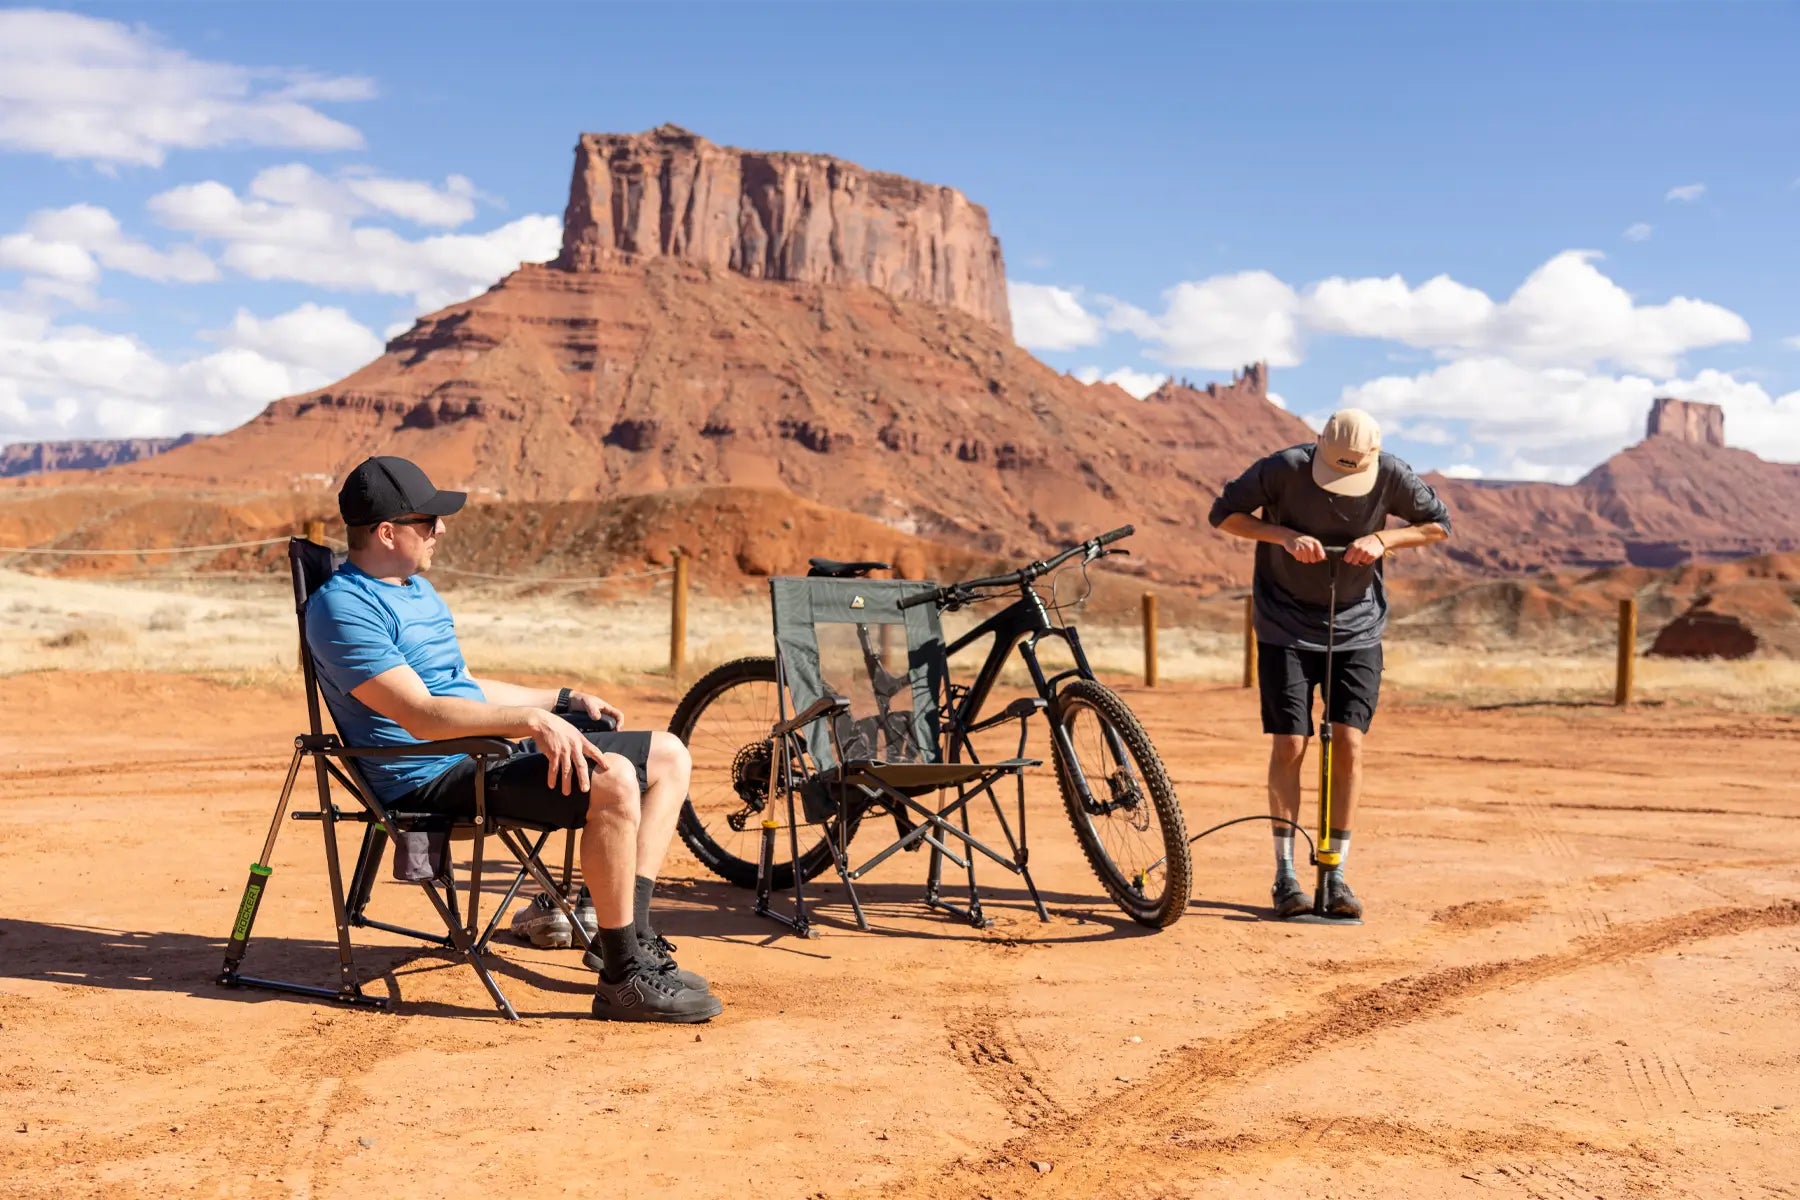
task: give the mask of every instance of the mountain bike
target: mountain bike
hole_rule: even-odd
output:
[[[1126,525],[1008,573],[956,582],[913,597],[906,604],[934,603],[946,613],[1001,599],[1011,601],[948,646],[950,660],[986,642],[987,652],[969,685],[949,684],[945,703],[960,730],[974,730],[1016,648],[1049,726],[1053,763],[1065,812],[1093,872],[1114,902],[1136,922],[1155,929],[1171,925],[1185,912],[1193,874],[1183,815],[1170,778],[1145,729],[1121,697],[1096,679],[1075,627],[1061,616],[1088,598],[1088,564],[1117,551],[1107,548],[1134,531]],[[707,868],[738,887],[755,887],[762,809],[769,793],[768,731],[778,720],[776,663],[772,656],[751,656],[724,663],[698,680],[679,703],[669,728],[687,743],[694,762],[693,782],[678,825],[683,841]],[[832,865],[830,826],[797,859],[807,881]],[[887,565],[814,560],[811,574],[855,577]],[[1073,666],[1047,674],[1037,651],[1046,640],[1066,645]],[[1082,590],[1070,601],[1057,601],[1056,575],[1079,567]],[[881,653],[863,632],[863,646],[877,697],[882,693]],[[775,862],[772,887],[792,887],[796,861],[790,856]],[[1034,584],[1050,576],[1049,602]],[[952,756],[970,750],[964,738],[950,746]]]

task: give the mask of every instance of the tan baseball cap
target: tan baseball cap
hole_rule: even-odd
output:
[[[1366,411],[1352,408],[1333,413],[1318,435],[1312,467],[1313,480],[1324,490],[1335,495],[1358,497],[1369,495],[1378,481],[1381,444],[1380,426]]]

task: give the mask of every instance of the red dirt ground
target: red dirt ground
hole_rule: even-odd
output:
[[[10,1196],[708,1195],[958,1197],[1790,1195],[1800,1064],[1800,850],[1800,720],[1679,709],[1525,708],[1475,712],[1388,704],[1375,731],[1350,874],[1371,910],[1363,928],[1286,927],[1263,922],[1269,841],[1253,825],[1199,844],[1194,905],[1176,927],[1154,935],[1120,921],[1081,862],[1047,774],[1033,784],[1035,863],[1054,918],[1040,925],[1013,889],[995,884],[997,927],[982,933],[926,915],[911,900],[924,864],[906,855],[874,877],[874,934],[855,933],[833,903],[820,940],[783,938],[682,853],[674,861],[662,924],[726,1002],[724,1016],[702,1028],[627,1028],[585,1021],[587,981],[574,952],[501,946],[499,976],[526,1021],[501,1023],[469,969],[376,934],[361,958],[399,1003],[392,1016],[216,988],[209,982],[302,716],[299,695],[191,678],[51,675],[9,677],[0,702],[0,1192]],[[1192,829],[1261,806],[1262,746],[1246,694],[1236,689],[1126,691],[1171,765]],[[315,825],[289,825],[246,969],[331,980],[334,963]],[[666,685],[618,690],[629,714],[659,725],[673,704]],[[387,917],[423,918],[418,895],[384,881],[374,904]]]

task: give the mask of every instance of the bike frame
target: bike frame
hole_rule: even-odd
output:
[[[1072,678],[1096,680],[1075,627],[1055,624],[1036,589],[1023,582],[1020,597],[950,644],[946,652],[947,661],[987,637],[993,638],[986,657],[972,683],[958,696],[949,697],[954,707],[952,757],[966,750],[973,754],[967,733],[975,727],[1009,657],[1016,646],[1040,698],[1047,702],[1043,710],[1054,744],[1066,756],[1085,811],[1093,816],[1105,815],[1121,804],[1112,796],[1102,802],[1093,795],[1071,737],[1056,713],[1054,703],[1061,683]],[[1069,647],[1075,666],[1047,676],[1038,658],[1037,645],[1045,638],[1058,638]],[[1114,759],[1121,769],[1129,772],[1131,760],[1124,744],[1109,724],[1103,724]]]

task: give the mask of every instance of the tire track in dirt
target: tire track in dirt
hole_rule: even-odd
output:
[[[1267,1020],[1230,1041],[1209,1040],[1178,1048],[1144,1081],[1087,1109],[1055,1116],[1013,1139],[985,1160],[950,1163],[935,1178],[898,1181],[885,1191],[890,1195],[963,1197],[1012,1194],[1030,1186],[1031,1195],[1084,1197],[1188,1178],[1205,1163],[1181,1132],[1196,1125],[1201,1109],[1261,1075],[1416,1020],[1438,1016],[1463,1001],[1495,991],[1532,984],[1607,963],[1660,952],[1680,944],[1800,923],[1800,901],[1786,901],[1766,907],[1712,909],[1614,928],[1603,938],[1583,938],[1561,951],[1402,976],[1377,985],[1340,989],[1312,1014]],[[1038,1177],[1027,1164],[1034,1160],[1053,1163],[1053,1174]]]
[[[1033,1055],[1023,1049],[1016,1029],[995,1011],[983,1007],[948,1026],[950,1046],[958,1061],[968,1068],[976,1082],[1006,1109],[1009,1119],[1022,1127],[1031,1128],[1049,1119],[1066,1117],[1066,1111],[1038,1082],[1041,1071]]]

